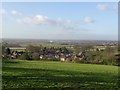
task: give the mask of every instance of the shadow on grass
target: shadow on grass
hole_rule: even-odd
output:
[[[3,71],[12,73],[10,74],[12,75],[5,73],[7,74],[3,74],[2,79],[3,77],[3,89],[8,88],[54,88],[52,87],[60,88],[64,87],[65,88],[83,88],[81,87],[86,88],[84,87],[89,88],[87,87],[92,88],[94,87],[99,88],[112,88],[112,90],[117,87],[117,74],[116,76],[114,75],[98,73],[83,72],[79,72],[71,71],[73,72],[61,70],[40,69],[38,69],[22,68],[4,67],[3,66]]]
[[[4,60],[3,58],[2,63],[2,64],[5,63],[9,63],[14,64],[15,62],[15,64],[20,62],[12,60]]]

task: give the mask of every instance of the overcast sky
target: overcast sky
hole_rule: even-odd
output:
[[[59,3],[51,2],[24,2],[18,2],[20,3],[10,2],[9,3],[5,2],[7,3],[2,3],[2,7],[0,9],[0,14],[2,17],[2,33],[3,31],[2,37],[5,38],[14,38],[43,39],[68,39],[87,40],[117,40],[118,36],[118,18],[117,3],[109,2],[110,3],[86,2],[75,2],[77,3],[69,2],[62,2],[64,3],[58,2]]]

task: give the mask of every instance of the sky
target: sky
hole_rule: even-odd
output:
[[[1,19],[0,25],[2,25],[2,38],[7,38],[34,39],[63,39],[82,40],[117,40],[118,38],[118,11],[117,7],[118,7],[117,3],[113,2],[102,2],[104,3],[98,2],[4,2],[0,8],[0,14],[2,21]]]

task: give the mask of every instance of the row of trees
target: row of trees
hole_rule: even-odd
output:
[[[88,51],[92,48],[94,47],[92,46],[84,46],[80,48],[79,46],[74,48],[75,52],[79,52],[81,50],[85,51],[85,56],[81,61],[77,60],[75,61],[82,63],[89,63],[98,64],[113,65],[118,65],[119,59],[118,51],[118,47],[116,46],[117,47],[112,47],[108,46],[103,50],[99,51],[97,48],[96,51]]]

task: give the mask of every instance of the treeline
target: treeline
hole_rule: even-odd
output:
[[[98,51],[100,50],[90,51],[90,49],[94,47],[90,46],[85,46],[84,48],[84,46],[80,48],[79,46],[76,46],[71,49],[69,47],[69,49],[65,47],[60,47],[62,48],[56,47],[57,48],[53,47],[49,47],[51,48],[40,46],[42,45],[38,46],[34,46],[30,45],[28,46],[27,46],[25,51],[24,52],[22,51],[13,51],[8,48],[9,47],[2,46],[2,55],[3,59],[13,59],[30,60],[44,60],[57,61],[61,61],[77,63],[85,63],[96,64],[113,65],[118,65],[119,60],[118,57],[117,51],[117,47],[108,47],[110,46],[106,47],[104,50]]]
[[[100,49],[96,48],[97,49],[92,51],[91,49],[93,49],[93,46],[83,46],[82,48],[76,47],[75,48],[75,49],[78,53],[80,49],[81,50],[85,51],[85,57],[80,61],[77,62],[86,63],[97,64],[112,65],[118,65],[119,60],[118,47],[116,46],[117,47],[105,46],[107,47],[103,50],[98,50]]]

